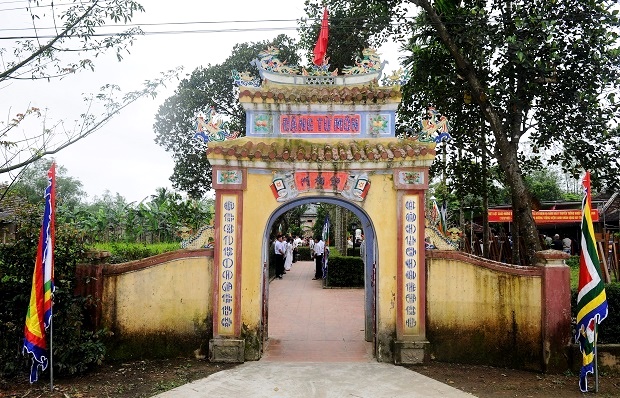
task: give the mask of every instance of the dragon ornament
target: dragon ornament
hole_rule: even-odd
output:
[[[432,142],[439,143],[443,141],[448,141],[451,139],[450,130],[450,126],[447,118],[439,113],[432,105],[427,109],[425,117],[423,116],[419,124],[421,131],[418,135],[417,139],[421,142]]]
[[[345,66],[342,71],[344,75],[357,74],[363,74],[375,72],[380,71],[387,62],[387,61],[381,62],[379,55],[373,48],[367,48],[362,51],[362,58],[356,56],[355,62],[355,66]]]
[[[229,123],[223,120],[220,115],[216,113],[214,108],[211,108],[206,117],[199,116],[196,121],[194,138],[200,139],[203,143],[222,141],[236,138],[238,136],[238,132],[229,132]]]
[[[255,65],[257,68],[266,70],[272,72],[295,75],[299,73],[299,68],[296,66],[290,66],[286,65],[286,61],[282,61],[278,58],[280,51],[278,48],[271,46],[266,49],[260,52],[258,55],[259,58],[252,61],[251,64]]]

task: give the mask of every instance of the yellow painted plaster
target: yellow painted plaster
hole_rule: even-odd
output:
[[[174,331],[178,333],[193,333],[195,322],[203,322],[212,312],[212,287],[213,259],[209,257],[193,257],[174,260],[131,272],[107,276],[104,281],[102,322],[104,326],[113,327],[123,335],[153,333],[160,333],[164,331]]]
[[[256,174],[248,173],[248,180],[247,189],[244,193],[243,204],[242,257],[241,312],[242,323],[252,329],[257,328],[260,323],[262,298],[261,294],[262,286],[263,252],[262,252],[264,232],[270,216],[281,204],[275,200],[270,187],[273,178],[272,174]]]
[[[483,324],[492,329],[505,331],[507,321],[516,323],[522,331],[526,330],[535,335],[541,331],[542,278],[535,276],[512,275],[461,261],[445,259],[433,259],[429,263],[427,291],[427,317],[431,319],[434,326],[455,327],[466,329],[473,329]]]

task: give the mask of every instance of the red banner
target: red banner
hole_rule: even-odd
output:
[[[571,223],[575,222],[580,223],[582,220],[582,212],[579,208],[575,210],[550,210],[532,211],[536,224],[553,223]],[[496,223],[503,222],[512,222],[512,210],[488,210],[488,221]],[[592,209],[591,212],[592,220],[596,223],[599,219],[599,214],[597,209]]]
[[[301,192],[309,190],[326,190],[341,191],[343,190],[349,176],[349,173],[345,172],[339,172],[325,171],[317,172],[311,171],[313,172],[295,172],[295,183],[297,190]]]
[[[361,131],[361,118],[360,114],[337,115],[322,114],[324,115],[308,114],[285,114],[280,116],[280,132],[285,134],[296,133],[309,133],[314,134],[337,133],[342,133],[359,134]]]

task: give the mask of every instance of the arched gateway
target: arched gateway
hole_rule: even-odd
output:
[[[255,61],[263,81],[238,73],[239,99],[247,114],[246,137],[227,141],[210,142],[207,155],[213,169],[213,183],[216,193],[213,338],[210,342],[210,359],[216,361],[258,360],[261,356],[266,324],[265,310],[268,285],[268,232],[275,219],[284,212],[305,203],[320,201],[339,204],[360,217],[367,240],[366,300],[366,337],[375,341],[375,356],[379,362],[414,363],[423,361],[426,346],[425,321],[424,197],[428,184],[428,169],[435,156],[435,141],[425,134],[411,139],[395,138],[395,111],[401,99],[400,86],[395,77],[390,85],[379,86],[378,81],[384,66],[371,50],[364,53],[372,62],[364,63],[350,75],[335,76],[319,68],[301,74],[277,60],[277,50],[268,49]],[[437,122],[430,130],[446,127]],[[202,126],[209,131],[208,122]]]

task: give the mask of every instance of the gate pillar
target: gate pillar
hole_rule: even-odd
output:
[[[243,192],[247,180],[245,169],[213,168],[213,185],[216,190],[215,219],[214,227],[215,231],[214,276],[214,284],[213,338],[209,343],[209,360],[216,362],[244,362],[245,354],[245,341],[241,337],[241,294],[242,226]]]
[[[397,222],[397,321],[397,338],[395,342],[394,363],[399,364],[408,364],[421,363],[429,359],[429,343],[426,338],[425,294],[426,290],[425,284],[426,276],[424,234],[425,205],[424,196],[425,191],[428,187],[428,179],[427,170],[410,170],[404,169],[395,171],[394,179],[397,192],[397,205],[398,209]]]

